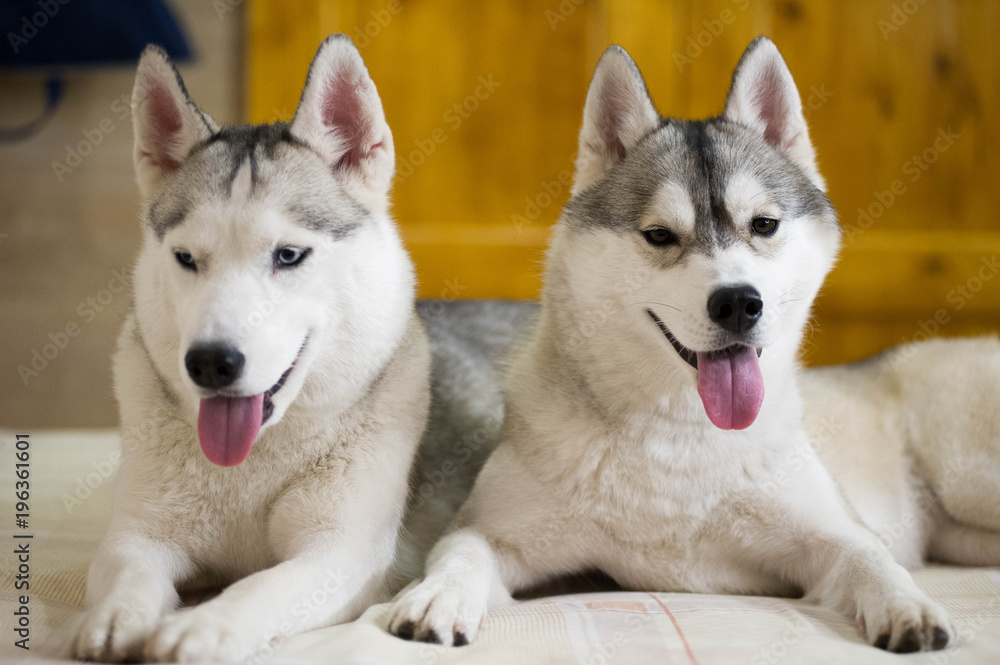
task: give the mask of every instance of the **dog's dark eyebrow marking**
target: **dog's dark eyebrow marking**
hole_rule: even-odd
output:
[[[162,240],[166,233],[171,229],[181,224],[189,212],[190,205],[187,200],[173,201],[161,197],[151,205],[148,216],[149,222],[158,240]]]
[[[229,171],[213,175],[211,187],[220,187],[227,196],[231,196],[232,186],[243,164],[249,159],[251,171],[251,188],[259,184],[260,172],[257,150],[259,146],[266,158],[275,158],[279,145],[286,145],[315,152],[309,145],[292,134],[289,123],[276,123],[268,125],[248,125],[228,127],[221,129],[193,147],[186,158],[185,162],[208,149],[223,143],[228,159]],[[190,211],[191,205],[187,200],[176,201],[174,196],[162,196],[149,208],[148,221],[160,241],[168,231],[181,223]],[[191,185],[190,178],[183,180],[185,176],[181,175],[182,180],[177,183],[180,187],[184,181]],[[167,191],[176,192],[179,187],[171,187]],[[200,187],[203,183],[193,183],[193,186]]]
[[[256,154],[256,145],[247,146],[247,151],[233,151],[230,156],[231,157],[230,170],[223,180],[223,187],[227,198],[231,198],[233,186],[244,164],[249,160],[251,185],[251,192],[257,187],[259,180],[259,169]]]
[[[695,209],[696,220],[695,231],[698,241],[706,247],[714,244],[727,245],[735,241],[736,237],[729,211],[725,203],[725,186],[730,176],[718,153],[719,147],[715,144],[719,137],[709,134],[714,120],[710,119],[705,121],[689,121],[683,123],[684,135],[689,154],[696,167],[691,174],[693,178],[688,185],[689,194]]]
[[[259,179],[259,169],[256,156],[256,150],[251,150],[249,154],[251,177],[251,189],[253,189],[257,186]]]
[[[201,149],[219,143],[224,143],[229,154],[231,170],[222,180],[222,187],[227,196],[231,196],[233,183],[244,163],[249,159],[251,172],[251,188],[255,188],[259,183],[258,149],[262,152],[264,159],[275,159],[279,146],[284,145],[302,149],[313,150],[309,145],[292,134],[289,123],[280,122],[266,125],[242,125],[223,128],[197,147]]]
[[[367,215],[366,211],[353,207],[348,216],[336,215],[331,211],[301,204],[291,204],[287,209],[294,222],[310,230],[325,233],[334,240],[340,240],[349,236],[361,226],[363,218]]]

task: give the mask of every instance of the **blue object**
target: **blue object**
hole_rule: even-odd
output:
[[[182,61],[190,58],[191,50],[177,22],[162,0],[0,0],[0,22],[4,43],[0,51],[0,67],[58,67],[79,65],[134,64],[147,44],[154,43],[161,45],[173,59]]]
[[[23,126],[15,128],[0,128],[0,142],[21,141],[40,131],[54,114],[63,92],[64,82],[57,70],[74,66],[128,64],[133,66],[148,43],[156,43],[163,47],[174,61],[190,60],[191,50],[176,20],[161,0],[0,0],[0,29],[4,42],[0,49],[0,67],[9,68],[26,67],[56,70],[49,74],[46,84],[46,106],[39,116]]]

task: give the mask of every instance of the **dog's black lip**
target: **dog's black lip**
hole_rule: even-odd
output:
[[[664,323],[651,309],[647,309],[646,311],[683,360],[697,370],[698,366],[697,353],[680,344]],[[729,352],[738,347],[747,346],[738,344],[711,352],[714,353],[722,353]],[[762,348],[755,348],[758,358],[762,353]]]
[[[263,401],[263,408],[261,424],[266,423],[273,413],[274,406],[270,398],[282,388],[291,372],[295,367],[309,339],[307,335],[292,363],[280,377],[279,379],[269,390],[265,391]]]
[[[651,310],[647,308],[647,312],[683,360],[697,370],[698,366],[696,353],[685,347],[679,343],[660,318]]]

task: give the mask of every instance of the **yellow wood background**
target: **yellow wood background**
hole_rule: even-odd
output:
[[[817,305],[815,325],[804,350],[808,362],[846,362],[924,334],[960,335],[1000,329],[1000,279],[993,258],[1000,258],[1000,113],[1000,4],[992,0],[817,0],[601,1],[567,0],[480,3],[456,0],[251,0],[247,8],[246,115],[253,122],[291,118],[316,45],[329,33],[343,32],[355,39],[379,89],[395,139],[398,175],[394,191],[394,211],[419,272],[421,296],[531,298],[538,294],[543,248],[566,194],[587,83],[598,58],[608,43],[622,44],[638,62],[661,114],[699,118],[721,111],[732,70],[745,46],[758,34],[769,35],[784,53],[803,97],[822,168],[845,229],[846,248]]]

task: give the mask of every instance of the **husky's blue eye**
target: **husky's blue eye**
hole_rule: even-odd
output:
[[[187,270],[196,271],[196,263],[193,257],[190,253],[180,250],[175,250],[174,254],[175,258],[180,265]]]
[[[311,250],[288,246],[289,247],[283,247],[275,251],[274,258],[274,263],[276,268],[286,268],[295,266],[301,263],[309,254]]]
[[[676,235],[667,229],[661,227],[657,227],[645,231],[642,233],[648,243],[654,246],[665,246],[675,244],[678,242]]]
[[[764,236],[769,236],[775,233],[779,225],[779,221],[775,219],[763,217],[759,217],[752,220],[751,225],[751,229],[754,234]]]

